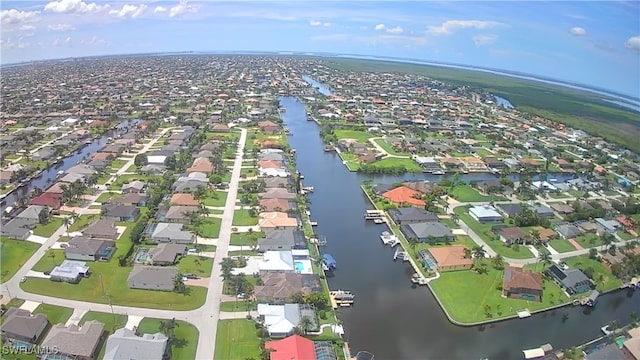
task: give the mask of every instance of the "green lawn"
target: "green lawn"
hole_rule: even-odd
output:
[[[601,291],[601,292],[619,288],[622,283],[620,279],[615,278],[611,273],[601,262],[591,259],[587,255],[563,259],[571,268],[578,268],[584,271],[586,269],[591,267],[594,271],[593,279],[596,284],[597,290]]]
[[[250,233],[231,233],[230,245],[241,246],[253,246],[257,245],[257,240],[265,236],[264,232],[254,232]]]
[[[410,156],[410,154],[405,152],[399,152],[394,149],[392,145],[385,140],[383,139],[374,139],[373,141],[381,147],[388,153],[394,155],[406,156]]]
[[[112,198],[120,196],[120,194],[116,192],[103,192],[95,201],[95,202],[102,203],[106,202]]]
[[[260,342],[254,322],[250,320],[241,319],[237,320],[222,320],[218,322],[218,326],[214,359],[216,360],[260,358],[260,350],[259,346]]]
[[[577,236],[575,240],[584,248],[589,248],[604,245],[604,243],[601,237],[596,234],[592,233],[588,233]]]
[[[208,238],[218,238],[221,224],[221,219],[208,217],[204,219],[204,220],[200,228],[199,234],[203,237]]]
[[[47,318],[51,324],[56,324],[60,323],[64,324],[71,316],[73,312],[72,308],[63,307],[42,303],[33,311],[33,314],[44,313],[47,317]]]
[[[241,210],[235,210],[234,213],[232,225],[235,226],[253,226],[258,224],[258,218],[257,216],[253,217],[249,215],[249,210],[243,210],[245,209]]]
[[[368,139],[375,136],[370,133],[365,131],[347,130],[334,130],[334,133],[338,139],[354,139],[362,143],[368,143]]]
[[[7,282],[33,254],[42,245],[40,244],[24,240],[15,240],[4,237],[0,237],[0,255],[1,265],[0,282]]]
[[[184,274],[189,273],[197,275],[200,277],[210,277],[211,275],[213,264],[213,258],[193,255],[189,255],[183,257],[179,262],[177,266],[180,271],[180,273]]]
[[[220,311],[227,312],[239,312],[253,310],[257,310],[257,304],[254,302],[249,302],[242,300],[236,301],[227,301],[221,302],[220,307]]]
[[[100,215],[98,214],[84,214],[86,215],[81,215],[76,219],[74,223],[70,225],[67,232],[75,232],[80,231],[83,229],[92,222],[100,219]]]
[[[131,165],[128,169],[127,167],[126,172],[136,172],[138,171],[138,167],[134,164],[135,165]]]
[[[517,311],[527,308],[531,311],[543,309],[561,303],[565,303],[569,300],[559,287],[551,281],[545,280],[543,286],[544,290],[542,302],[537,302],[508,298],[502,298],[502,291],[496,287],[502,286],[503,276],[503,271],[494,269],[487,259],[488,274],[478,274],[471,270],[447,272],[442,273],[439,279],[432,281],[430,285],[434,293],[440,300],[452,318],[463,323],[470,323],[516,315]],[[491,316],[487,316],[486,305],[490,307],[489,312]]]
[[[469,185],[457,185],[452,188],[448,191],[449,195],[453,197],[457,200],[461,202],[481,202],[500,201],[507,200],[500,196],[488,196],[482,195],[475,189]]]
[[[201,199],[201,202],[206,206],[221,207],[225,206],[226,201],[228,193],[220,191],[209,190],[204,198]]]
[[[616,234],[622,239],[625,240],[629,240],[634,239],[634,236],[631,234],[623,230],[618,230]]]
[[[385,168],[392,167],[402,166],[409,172],[422,172],[423,170],[419,164],[413,160],[409,158],[398,158],[389,157],[379,160],[375,161],[370,164],[375,167]]]
[[[65,258],[64,254],[64,250],[58,249],[48,249],[43,257],[36,263],[32,269],[33,271],[44,272],[51,271],[55,266],[60,265]]]
[[[64,221],[62,218],[56,217],[50,217],[48,224],[37,224],[33,231],[34,235],[45,237],[50,237],[59,227],[63,225]]]
[[[250,177],[257,176],[257,169],[255,168],[241,168],[241,172],[240,175],[243,176]]]
[[[116,330],[125,327],[128,317],[125,315],[88,311],[82,318],[79,323],[79,325],[83,325],[87,321],[96,320],[104,324],[104,331],[110,335]],[[101,343],[101,347],[97,359],[103,359],[106,346],[106,340]]]
[[[342,158],[346,163],[347,168],[351,171],[356,171],[360,168],[360,164],[358,159],[357,156],[351,153],[345,152],[341,152],[340,155]]]
[[[566,252],[575,251],[576,249],[571,243],[566,240],[562,239],[554,239],[549,241],[549,244],[558,252],[562,253]]]
[[[123,160],[115,159],[117,160],[113,160],[110,164],[110,167],[115,170],[120,170],[127,162],[127,160]]]
[[[199,335],[199,332],[197,328],[188,322],[177,320],[177,325],[173,332],[177,340],[171,349],[171,359],[180,359],[191,360],[195,358]],[[140,323],[137,330],[141,333],[146,333],[150,334],[160,332],[160,321],[169,321],[165,319],[148,318],[144,318]]]

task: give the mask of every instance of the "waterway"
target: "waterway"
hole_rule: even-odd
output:
[[[369,179],[381,183],[391,183],[403,180],[408,176],[376,176],[354,173],[347,170],[336,153],[324,152],[317,124],[306,120],[304,105],[291,97],[281,98],[281,106],[287,110],[281,116],[293,135],[289,137],[290,146],[296,149],[297,167],[305,177],[303,183],[314,187],[314,192],[309,196],[311,219],[319,222],[316,232],[326,237],[328,243],[320,251],[332,254],[338,265],[335,276],[328,279],[330,288],[350,290],[356,295],[356,304],[351,308],[340,309],[340,317],[343,321],[347,340],[353,353],[364,349],[374,353],[377,359],[522,359],[522,350],[550,343],[556,348],[570,347],[600,336],[600,328],[615,319],[624,324],[628,322],[629,314],[640,308],[640,294],[621,291],[602,296],[596,307],[587,315],[584,308],[574,306],[532,316],[526,319],[505,321],[482,327],[460,327],[449,322],[433,296],[426,287],[413,288],[409,280],[414,271],[407,263],[393,262],[393,250],[383,246],[378,236],[387,227],[363,221],[363,213],[372,206],[360,188],[362,182]],[[427,174],[417,174],[409,177],[427,179]],[[562,321],[562,313],[568,314],[568,320]]]
[[[37,187],[43,190],[53,184],[59,171],[65,171],[74,166],[102,148],[108,143],[108,138],[117,136],[126,133],[130,127],[136,124],[140,120],[128,120],[120,123],[114,130],[108,131],[104,134],[87,145],[83,145],[80,149],[69,154],[63,159],[61,163],[57,163],[50,166],[42,172],[39,176],[34,178],[30,181],[7,195],[4,202],[0,208],[3,213],[5,208],[12,205],[20,198],[26,196],[31,191]]]
[[[498,105],[503,107],[507,109],[511,109],[515,107],[510,103],[510,101],[505,98],[495,95],[493,95]]]

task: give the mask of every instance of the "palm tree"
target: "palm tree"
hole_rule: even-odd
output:
[[[182,274],[177,274],[174,279],[174,291],[180,293],[184,293],[186,289],[186,287],[183,280]]]
[[[464,257],[467,258],[471,258],[472,254],[472,251],[469,249],[465,247],[464,250]]]
[[[499,270],[504,268],[504,264],[505,264],[503,257],[499,254],[498,254],[492,259],[492,263],[495,269]]]
[[[602,237],[603,244],[605,245],[605,250],[608,250],[610,246],[613,242],[615,239],[614,235],[610,234],[612,233],[605,232]]]
[[[460,219],[458,215],[454,213],[454,214],[451,215],[450,218],[455,224],[458,224]]]
[[[539,244],[541,240],[541,235],[539,230],[537,229],[531,229],[531,230],[529,234],[531,238],[534,245],[539,245]]]
[[[308,316],[303,316],[300,321],[298,325],[303,335],[307,335],[313,326],[313,322],[311,318]]]
[[[542,263],[543,265],[543,267],[550,264],[552,260],[552,258],[550,254],[545,252],[543,252],[539,254],[538,263]]]

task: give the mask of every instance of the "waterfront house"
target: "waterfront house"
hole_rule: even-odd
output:
[[[518,203],[500,203],[495,206],[499,209],[508,217],[512,218],[517,216],[521,214],[525,208],[527,208],[534,212],[540,217],[544,217],[548,218],[550,217],[554,217],[554,213],[552,209],[545,205],[541,204],[535,204],[531,206],[525,205]]]
[[[396,224],[400,225],[412,223],[427,222],[433,222],[439,220],[438,216],[422,208],[412,207],[404,207],[402,208],[392,209],[388,210],[389,215]]]
[[[444,224],[437,222],[423,222],[421,223],[412,223],[401,225],[400,229],[407,240],[413,239],[419,242],[427,242],[431,243],[444,242],[450,242],[456,240],[450,229]]]
[[[135,180],[131,182],[123,185],[122,188],[122,192],[123,194],[134,193],[139,193],[143,192],[146,185],[143,181],[137,180]]]
[[[294,272],[296,268],[291,250],[286,251],[266,251],[263,255],[263,260],[258,263],[258,268],[260,272]]]
[[[72,283],[78,283],[82,277],[89,277],[89,268],[84,261],[64,260],[61,264],[55,267],[50,273],[50,279],[54,281]]]
[[[424,194],[428,194],[433,192],[434,190],[438,189],[438,185],[436,184],[424,181],[411,181],[407,182],[403,182],[402,185],[408,187],[408,188],[419,192]]]
[[[319,330],[316,315],[314,310],[310,305],[304,304],[284,304],[280,305],[264,304],[258,304],[257,310],[258,316],[258,321],[262,323],[269,333],[270,337],[285,337],[294,329],[292,328],[299,326],[301,319],[307,316],[311,321],[311,327],[306,330],[315,331]]]
[[[297,196],[295,192],[290,192],[289,189],[283,188],[266,188],[264,192],[258,195],[260,199],[278,199],[295,200]]]
[[[322,287],[318,275],[312,274],[303,274],[291,272],[290,273],[274,272],[264,272],[259,275],[262,281],[262,285],[256,285],[254,293],[255,297],[258,303],[282,304],[289,301],[292,294],[300,292],[306,295],[312,293],[318,293],[322,292]]]
[[[626,357],[626,360],[634,359],[635,360],[640,360],[640,327],[636,327],[627,331],[629,337],[624,342],[621,350],[622,350]]]
[[[293,183],[290,177],[268,177],[261,179],[264,183],[265,188],[289,188],[293,186]]]
[[[45,219],[49,217],[51,210],[50,208],[46,206],[35,205],[31,205],[14,217],[15,219],[19,219],[30,225],[34,225],[39,224],[41,219]]]
[[[139,359],[153,359],[160,360],[168,358],[168,337],[160,332],[153,334],[145,334],[137,335],[132,331],[126,328],[120,328],[107,338],[104,360]]]
[[[258,176],[262,178],[265,177],[280,177],[285,178],[290,176],[289,172],[282,168],[274,169],[276,168],[259,168],[258,171]]]
[[[552,279],[565,291],[570,295],[578,294],[590,291],[595,288],[595,284],[579,269],[571,269],[565,270],[554,263],[545,273]]]
[[[108,261],[115,251],[116,246],[114,241],[101,239],[93,239],[82,236],[76,236],[69,240],[67,246],[64,250],[66,259],[70,260],[91,261]]]
[[[507,297],[515,298],[532,301],[541,301],[543,292],[543,284],[542,275],[522,268],[514,267],[509,266],[505,268],[503,278],[503,295]]]
[[[36,344],[46,328],[49,324],[46,315],[42,313],[33,315],[27,310],[11,307],[6,312],[3,316],[4,320],[1,329],[2,339],[7,343],[11,344],[15,341],[32,345]]]
[[[127,282],[129,288],[132,289],[154,290],[161,291],[173,291],[175,279],[179,274],[179,270],[174,267],[167,267],[149,266],[135,265],[128,277]]]
[[[257,244],[257,248],[259,252],[272,251],[296,249],[302,249],[306,248],[306,240],[303,232],[298,230],[267,230],[263,238],[258,239]]]
[[[161,243],[156,247],[149,250],[149,265],[164,266],[173,265],[178,262],[179,258],[187,254],[187,249],[186,245],[182,244],[166,243]]]
[[[470,269],[473,265],[473,259],[465,256],[466,254],[464,245],[454,245],[450,246],[436,247],[419,250],[419,256],[423,264],[431,268],[432,271],[441,271],[439,272]]]
[[[498,229],[498,233],[500,240],[504,242],[505,244],[510,245],[517,243],[518,244],[523,244],[527,235],[521,228],[517,227],[506,227]]]
[[[196,240],[195,235],[187,231],[183,230],[184,225],[180,223],[167,223],[161,222],[156,224],[151,235],[151,239],[156,243],[164,243],[187,244],[191,244]]]
[[[474,206],[469,209],[469,215],[474,219],[479,222],[483,223],[494,222],[502,222],[503,218],[501,214],[493,207],[488,205],[477,205],[479,206]]]
[[[259,202],[260,209],[263,211],[270,212],[274,211],[283,212],[287,212],[290,210],[297,210],[297,204],[293,201],[287,199],[275,198],[271,198],[269,199],[261,199]]]
[[[405,186],[399,186],[382,194],[382,197],[386,199],[399,206],[404,206],[408,205],[413,206],[423,207],[427,204],[422,199],[422,193],[418,191],[409,188]]]
[[[261,121],[257,124],[260,129],[260,131],[266,134],[278,134],[280,131],[280,126],[277,124],[271,121],[266,120],[268,121]]]
[[[282,212],[264,212],[260,214],[259,225],[261,229],[266,230],[297,230],[299,225],[297,219],[293,217],[289,217],[288,213]]]
[[[38,356],[43,359],[48,359],[52,358],[59,359],[91,360],[96,358],[100,349],[99,345],[103,339],[104,335],[104,324],[95,320],[91,320],[85,322],[81,327],[73,324],[67,327],[63,324],[54,324],[42,343],[41,348],[45,353]]]
[[[621,228],[621,224],[617,221],[612,219],[613,220],[606,220],[602,218],[597,218],[593,220],[595,220],[596,224],[600,227],[605,231],[610,233],[614,233]]]
[[[102,220],[97,220],[88,225],[88,226],[80,232],[84,235],[91,238],[114,239],[115,241],[119,236],[118,231],[113,220],[101,219]]]
[[[136,206],[127,205],[107,204],[103,204],[101,211],[103,219],[121,222],[135,222],[140,215],[140,209]]]
[[[275,341],[269,341],[265,343],[265,348],[269,350],[270,360],[323,360],[338,359],[335,353],[331,342],[325,341],[313,341],[298,335],[292,335],[284,339]]]

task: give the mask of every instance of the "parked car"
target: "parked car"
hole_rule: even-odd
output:
[[[27,281],[27,278],[25,277],[23,277],[20,279],[20,283],[23,283]]]

